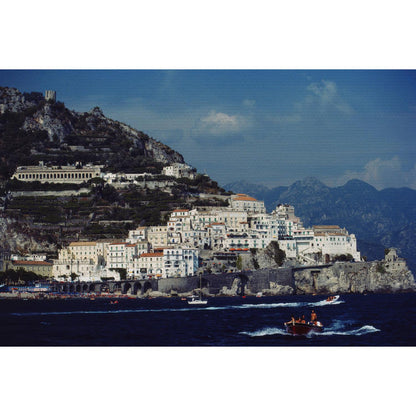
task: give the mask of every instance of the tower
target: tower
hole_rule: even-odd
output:
[[[45,100],[47,101],[51,101],[55,102],[56,100],[56,91],[50,90],[46,90],[45,93]]]

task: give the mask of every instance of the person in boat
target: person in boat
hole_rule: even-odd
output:
[[[311,323],[314,325],[316,325],[317,319],[317,315],[314,310],[312,310],[311,315]]]
[[[300,322],[304,324],[306,323],[305,317],[303,314],[301,321]]]
[[[292,316],[290,321],[286,322],[286,324],[290,324],[294,325],[295,323],[295,318]]]

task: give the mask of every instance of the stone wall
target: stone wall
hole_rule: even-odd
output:
[[[11,192],[12,196],[15,197],[23,197],[21,196],[30,197],[37,197],[56,196],[60,197],[71,196],[76,196],[84,194],[90,194],[90,189],[86,188],[82,188],[78,190],[49,191],[15,191]]]
[[[285,268],[279,269],[267,269],[248,272],[219,274],[203,275],[201,279],[202,287],[203,292],[208,295],[224,295],[229,296],[246,294],[247,295],[253,295],[259,292],[271,295],[284,295],[294,293],[294,282],[292,273],[292,269]],[[177,293],[178,294],[188,294],[199,290],[200,280],[199,276],[192,276],[186,277],[163,279],[158,280],[158,291],[165,294]]]
[[[355,293],[375,293],[416,291],[416,286],[413,274],[409,270],[402,259],[397,259],[397,263],[383,261],[352,263],[347,262],[316,266],[310,266],[294,268],[274,268],[243,272],[209,275],[202,275],[202,286],[205,295],[220,296],[256,295],[259,291],[264,295],[318,294]],[[198,276],[163,279],[158,281],[158,291],[164,294],[176,293],[180,295],[193,293],[198,291],[200,281]]]

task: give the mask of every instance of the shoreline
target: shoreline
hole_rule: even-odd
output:
[[[160,292],[142,296],[122,294],[68,294],[46,293],[41,295],[27,292],[21,293],[0,293],[0,300],[40,300],[44,301],[53,300],[88,300],[92,301],[97,300],[109,300],[109,301],[130,299],[128,300],[143,300],[163,298],[169,299],[174,298],[185,300],[193,295],[191,293],[172,295],[161,294]],[[360,295],[375,294],[391,294],[412,293],[416,293],[414,290],[404,290],[400,291],[385,291],[369,292],[359,293],[355,292],[319,293],[312,294],[310,293],[284,294],[268,294],[262,293],[261,295],[257,294],[249,293],[245,295],[228,295],[224,294],[218,295],[208,295],[203,297],[208,298],[265,298],[280,296],[308,296],[325,297],[335,295],[345,295],[356,294]]]

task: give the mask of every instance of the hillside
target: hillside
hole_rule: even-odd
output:
[[[265,202],[267,210],[271,211],[280,203],[287,203],[295,206],[295,214],[303,220],[305,226],[336,224],[357,235],[359,251],[370,260],[383,258],[385,247],[395,247],[399,249],[400,255],[408,260],[409,267],[414,271],[416,270],[416,242],[414,238],[416,234],[416,191],[408,188],[378,190],[363,181],[352,180],[342,186],[331,188],[314,178],[306,178],[287,187],[281,187],[270,189],[262,187],[256,191],[255,184],[251,188],[251,195]],[[234,192],[243,192],[249,188],[249,184],[234,183],[223,187]]]
[[[129,230],[140,225],[155,225],[163,222],[165,213],[177,207],[190,208],[199,202],[196,196],[201,193],[212,194],[213,198],[204,200],[204,204],[222,205],[223,201],[216,199],[213,195],[225,193],[217,184],[205,175],[197,174],[194,179],[177,179],[161,175],[163,167],[176,162],[185,163],[182,155],[151,137],[122,123],[107,118],[98,107],[84,113],[68,110],[62,102],[46,101],[41,93],[22,93],[13,88],[0,86],[0,247],[26,252],[31,250],[52,252],[62,245],[77,239],[124,238]],[[150,173],[156,186],[131,185],[118,189],[97,178],[82,184],[43,184],[39,182],[25,183],[9,179],[18,165],[38,165],[40,161],[47,165],[67,166],[77,163],[102,165],[104,172]]]
[[[86,113],[80,113],[68,110],[62,102],[45,101],[41,93],[21,93],[13,88],[0,87],[0,179],[8,179],[14,171],[17,165],[36,165],[41,161],[64,165],[78,162],[104,165],[106,171],[137,173],[145,172],[160,173],[163,166],[174,162],[184,163],[182,155],[145,134],[117,121],[106,118],[98,106]]]

